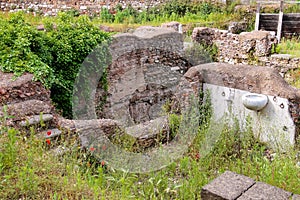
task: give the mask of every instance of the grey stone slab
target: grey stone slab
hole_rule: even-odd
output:
[[[292,195],[292,193],[290,192],[288,192],[282,189],[265,183],[259,182],[258,182],[248,190],[240,197],[236,200],[289,200]]]
[[[206,185],[202,188],[201,195],[201,199],[208,200],[232,200],[238,198],[241,194],[247,190],[253,185],[255,184],[255,181],[252,179],[243,175],[242,175],[229,171],[224,172],[222,175],[215,179],[210,183]]]
[[[47,139],[49,138],[53,138],[61,135],[62,131],[58,129],[51,129],[49,130],[48,130],[42,134],[45,136],[43,137]]]
[[[41,121],[45,122],[49,121],[53,119],[53,115],[49,114],[44,114],[40,115],[35,115],[30,118],[27,120],[22,121],[20,122],[20,126],[26,127],[25,126],[35,125],[41,123]]]
[[[300,200],[300,195],[296,194],[295,193],[292,197],[292,200]]]

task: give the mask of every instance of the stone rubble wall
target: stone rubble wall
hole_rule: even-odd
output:
[[[51,103],[50,96],[50,91],[45,88],[40,82],[33,81],[33,74],[26,73],[18,78],[14,78],[14,74],[10,73],[6,73],[0,72],[0,118],[7,118],[6,123],[11,126],[18,127],[23,126],[19,124],[25,124],[27,120],[28,120],[43,113],[44,115],[51,114],[51,121],[49,125],[55,125],[56,113],[54,107]]]
[[[119,120],[125,125],[132,125],[151,120],[161,116],[163,112],[162,109],[163,105],[170,101],[182,75],[187,71],[190,65],[186,60],[182,58],[183,42],[183,35],[171,29],[152,27],[141,27],[132,34],[127,33],[116,35],[111,45],[112,63],[108,68],[108,78],[109,90],[107,96],[108,98],[103,110],[96,110],[97,116]],[[100,87],[95,95],[98,97],[104,96]],[[96,105],[101,104],[101,98],[96,98]]]
[[[277,44],[277,40],[274,33],[266,31],[261,31],[243,32],[239,34],[235,34],[230,32],[226,30],[221,30],[213,28],[202,27],[198,27],[193,30],[192,37],[193,41],[210,45],[216,45],[219,51],[218,57],[217,58],[219,62],[224,62],[232,64],[247,64],[265,66],[271,67],[276,69],[284,75],[288,70],[298,68],[300,65],[300,58],[293,58],[290,56],[271,54],[273,49]]]

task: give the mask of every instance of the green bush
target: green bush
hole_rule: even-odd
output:
[[[25,22],[23,13],[11,14],[10,20],[0,18],[0,62],[1,70],[7,72],[13,72],[18,76],[26,72],[34,73],[35,80],[39,80],[47,87],[51,89],[51,97],[58,109],[61,109],[65,117],[71,117],[72,111],[71,100],[73,89],[73,85],[80,67],[84,60],[95,47],[110,38],[109,34],[101,31],[98,27],[93,24],[87,16],[73,17],[73,13],[59,13],[57,18],[53,19],[45,18],[44,23],[47,32],[40,32],[33,26]]]
[[[53,58],[51,52],[50,53],[49,39],[43,32],[39,32],[36,28],[25,22],[24,15],[21,13],[12,14],[9,20],[1,18],[0,19],[0,70],[6,72],[14,72],[18,76],[22,75],[25,72],[29,72],[34,74],[35,80],[41,81],[45,86],[50,87],[55,82],[55,78],[54,71],[49,65]]]
[[[111,14],[107,8],[102,8],[101,11],[100,15],[100,19],[102,22],[111,23],[114,21],[114,15]]]
[[[50,31],[46,32],[48,37],[51,38],[51,51],[53,58],[51,65],[60,84],[53,84],[51,91],[51,99],[57,104],[57,108],[63,110],[63,114],[68,117],[71,117],[71,109],[72,111],[71,101],[73,89],[73,85],[80,67],[84,60],[95,47],[104,41],[109,39],[109,35],[99,30],[99,28],[93,25],[87,16],[82,16],[75,18],[65,13],[59,13],[56,24],[56,29],[50,29]]]

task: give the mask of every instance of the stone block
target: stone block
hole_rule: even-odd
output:
[[[238,198],[241,194],[247,190],[253,185],[255,184],[255,181],[252,179],[243,175],[240,175],[230,171],[226,171],[226,172],[222,174],[222,175],[215,179],[210,183],[203,187],[201,193],[201,199],[210,200],[232,200]]]
[[[236,200],[252,200],[256,199],[258,200],[262,199],[275,200],[287,200],[291,198],[292,193],[271,185],[265,183],[259,182],[258,182],[248,190],[240,197]]]
[[[300,195],[296,194],[295,193],[292,197],[292,200],[300,200]]]

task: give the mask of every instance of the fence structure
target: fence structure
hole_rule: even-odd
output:
[[[289,37],[287,36],[298,35],[300,34],[300,13],[290,13],[284,14],[283,11],[284,3],[300,3],[299,1],[290,1],[288,2],[280,1],[280,6],[279,13],[277,14],[264,13],[260,13],[261,4],[266,3],[276,3],[274,2],[266,1],[268,2],[258,2],[257,5],[256,17],[255,26],[255,30],[259,30],[274,31],[276,32],[276,36],[279,42],[282,36]]]

